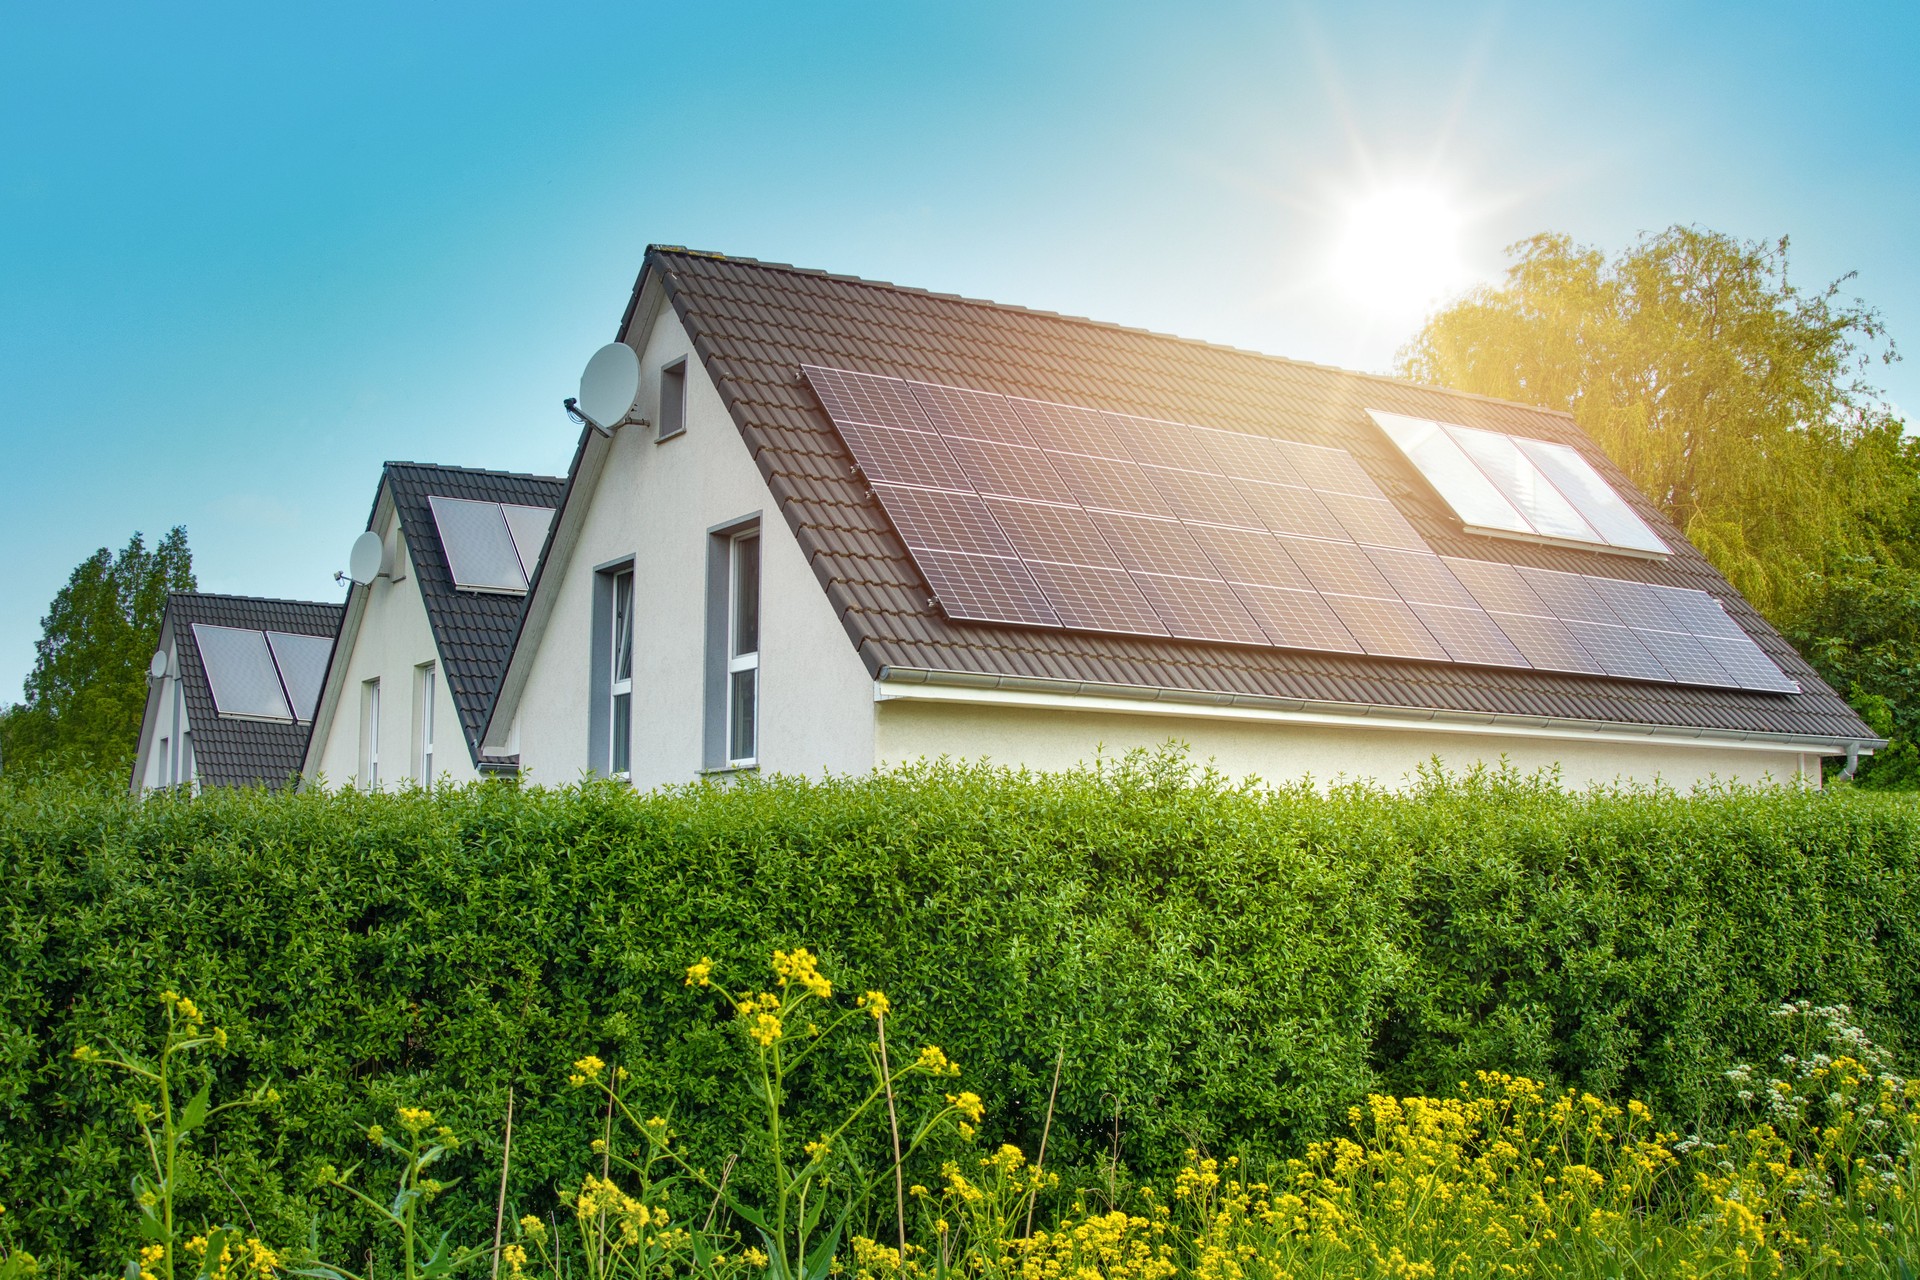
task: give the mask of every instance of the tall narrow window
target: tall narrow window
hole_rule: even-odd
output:
[[[436,692],[436,665],[430,662],[416,666],[415,695],[416,778],[423,787],[431,788],[435,774],[434,754]]]
[[[630,569],[613,575],[612,592],[609,683],[610,697],[609,717],[610,773],[622,777],[631,777],[631,744],[633,605],[634,574]]]
[[[377,789],[379,785],[380,727],[380,681],[376,678],[363,682],[361,709],[362,713],[361,734],[362,751],[361,774],[364,785],[369,789]]]
[[[682,433],[685,429],[686,360],[682,358],[662,368],[660,376],[660,402],[658,418],[657,439],[664,440]]]
[[[728,764],[737,767],[757,762],[757,726],[760,656],[760,541],[757,531],[732,538],[728,668]]]

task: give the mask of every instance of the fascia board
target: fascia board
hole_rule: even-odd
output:
[[[583,429],[581,442],[534,578],[518,628],[509,661],[475,751],[475,758],[504,754],[512,725],[567,574],[614,441],[589,427]],[[647,270],[636,284],[635,298],[617,340],[642,349],[667,300],[657,272]]]
[[[337,713],[349,664],[348,657],[357,643],[371,587],[356,583],[350,588],[331,654],[321,696],[310,725],[301,771],[302,783],[317,781],[322,746],[330,739]],[[390,483],[383,472],[367,525],[368,530],[379,530],[397,519]]]

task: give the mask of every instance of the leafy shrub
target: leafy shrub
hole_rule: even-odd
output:
[[[135,1233],[124,1190],[135,1171],[126,1086],[70,1060],[75,1044],[151,1040],[154,991],[194,991],[230,1037],[212,1080],[219,1097],[272,1087],[280,1105],[225,1115],[178,1172],[180,1195],[271,1240],[303,1240],[314,1217],[328,1256],[360,1258],[366,1230],[316,1191],[323,1167],[401,1105],[429,1109],[469,1140],[443,1161],[456,1183],[435,1211],[458,1239],[490,1239],[508,1088],[516,1098],[510,1213],[538,1215],[593,1168],[577,1140],[594,1103],[564,1084],[568,1063],[588,1052],[629,1073],[639,1106],[667,1107],[692,1161],[717,1170],[743,1141],[728,1020],[681,977],[696,958],[756,969],[773,949],[813,945],[848,989],[882,988],[900,1002],[899,1042],[941,1044],[987,1103],[982,1141],[1038,1149],[1055,1061],[1065,1054],[1046,1165],[1069,1187],[1094,1180],[1111,1152],[1135,1174],[1171,1176],[1188,1147],[1281,1150],[1324,1136],[1369,1089],[1441,1093],[1483,1067],[1647,1103],[1679,1125],[1714,1125],[1732,1103],[1724,1076],[1739,1060],[1772,1061],[1786,1042],[1767,1010],[1792,999],[1850,1003],[1878,1041],[1913,1044],[1920,1022],[1920,813],[1910,801],[1848,792],[1560,793],[1549,780],[1486,773],[1408,791],[1231,788],[1170,756],[1049,777],[934,765],[854,780],[780,780],[640,795],[610,784],[524,792],[496,784],[425,795],[227,793],[141,802],[50,787],[0,788],[0,1189],[20,1238],[87,1271],[117,1270]],[[824,1046],[793,1124],[815,1132],[864,1097],[862,1049]]]

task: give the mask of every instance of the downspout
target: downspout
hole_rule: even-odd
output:
[[[1846,762],[1845,767],[1838,777],[1843,780],[1851,781],[1854,777],[1858,766],[1860,754],[1860,746],[1857,741],[1848,743],[1845,758]]]

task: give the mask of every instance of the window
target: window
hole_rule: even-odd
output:
[[[728,764],[735,767],[753,764],[757,758],[757,721],[760,659],[759,650],[760,542],[757,531],[731,539],[731,574],[727,694]]]
[[[686,361],[684,357],[663,367],[660,376],[660,400],[657,431],[657,439],[662,441],[681,434],[685,429],[685,405]]]
[[[631,747],[633,604],[634,575],[632,569],[612,574],[611,631],[609,638],[609,693],[610,773],[622,777],[631,777]]]
[[[361,743],[362,747],[361,776],[367,789],[377,789],[379,785],[380,715],[380,681],[376,678],[363,682],[361,705]]]
[[[415,776],[423,787],[431,788],[435,774],[434,765],[435,714],[436,702],[436,665],[430,662],[416,666],[414,723],[415,749]]]

